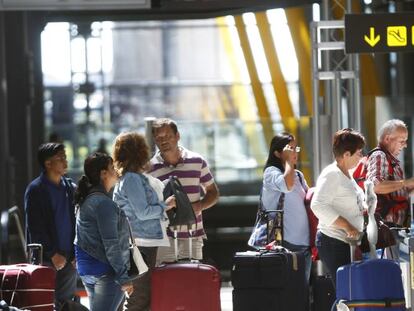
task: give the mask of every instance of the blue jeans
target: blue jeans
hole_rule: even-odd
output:
[[[115,311],[118,307],[124,297],[124,292],[119,284],[115,282],[114,277],[110,275],[96,276],[90,275],[81,276],[82,281],[88,294],[90,306],[90,311],[100,311],[104,310],[109,311]]]
[[[319,231],[318,230],[316,237],[316,245],[320,259],[327,269],[332,278],[333,284],[336,289],[336,272],[338,268],[351,263],[350,255],[350,245],[342,241],[328,236]]]
[[[309,246],[305,246],[292,244],[286,241],[283,241],[282,244],[284,247],[293,252],[298,252],[303,253],[303,254],[305,258],[305,274],[307,282],[309,282],[311,271],[312,262],[310,248]]]

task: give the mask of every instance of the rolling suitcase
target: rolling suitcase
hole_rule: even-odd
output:
[[[29,264],[18,264],[14,265],[0,265],[1,292],[2,298],[9,305],[23,309],[27,309],[35,311],[52,311],[54,306],[55,272],[53,268]]]
[[[41,244],[27,244],[29,264],[0,265],[0,287],[1,297],[8,305],[25,309],[37,311],[50,311],[54,310],[54,296],[56,271],[50,267],[42,266],[43,260],[43,248]]]
[[[221,311],[220,298],[220,287],[221,283],[219,271],[213,266],[189,260],[190,261],[178,261],[174,263],[167,263],[155,268],[152,272],[151,281],[151,311],[191,311],[195,310],[200,311]],[[175,237],[174,244],[177,259],[177,239],[175,230]],[[191,237],[189,240],[190,258],[192,257],[191,249],[192,249]]]
[[[406,310],[403,286],[400,267],[395,261],[384,259],[368,259],[367,261],[355,262],[339,268],[337,272],[337,281],[336,286],[337,300],[341,301],[349,307],[353,307],[355,311],[378,311],[382,310],[393,311],[399,311]]]
[[[177,226],[186,225],[190,236],[189,240],[189,257],[187,261],[178,261],[178,246],[177,231],[174,229],[174,246],[176,262],[164,264],[156,268],[152,271],[151,282],[151,311],[220,311],[220,286],[221,284],[219,271],[215,267],[192,260],[192,230],[190,230],[192,224],[196,223],[196,219],[190,202],[178,179],[170,176],[169,183],[172,192],[169,193],[166,186],[164,193],[165,198],[173,194],[176,198],[176,216],[170,219],[170,223],[176,230]]]
[[[231,272],[232,284],[234,288],[233,293],[233,311],[240,311],[305,311],[309,311],[308,287],[305,275],[305,260],[303,254],[291,252],[283,248],[279,248],[279,250],[265,251],[267,250],[240,252],[236,253],[233,259],[233,268]]]
[[[152,276],[152,284],[151,307],[151,311],[174,311],[178,310],[183,311],[220,311],[220,275],[217,269],[212,266],[200,263],[184,262],[180,263],[165,264],[154,269]]]

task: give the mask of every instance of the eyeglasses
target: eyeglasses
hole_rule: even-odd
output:
[[[286,149],[292,151],[296,151],[294,152],[299,153],[301,151],[301,147],[298,146],[294,147],[293,147],[289,145],[287,145]]]

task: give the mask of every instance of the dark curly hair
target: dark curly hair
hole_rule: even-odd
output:
[[[149,160],[150,156],[149,148],[146,142],[145,137],[135,132],[125,132],[127,133],[122,133],[116,137],[113,152],[114,165],[119,175],[123,175],[127,172],[138,172],[142,171]]]

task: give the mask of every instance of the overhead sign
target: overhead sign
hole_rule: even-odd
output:
[[[410,13],[403,13],[366,14],[345,14],[345,49],[346,53],[366,53],[389,52],[401,52],[414,51],[414,12]]]

